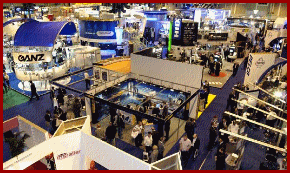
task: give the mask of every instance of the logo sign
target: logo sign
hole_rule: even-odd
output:
[[[47,62],[51,62],[52,60],[52,56],[51,52],[34,52],[30,53],[13,53],[13,58],[15,63],[27,63],[31,64],[32,63]]]
[[[174,33],[174,38],[179,38],[180,34],[181,23],[181,19],[175,19],[174,26],[174,31],[173,35]]]
[[[250,74],[252,63],[253,58],[252,55],[250,55],[247,66],[246,71],[247,76],[251,75]]]
[[[97,35],[100,36],[113,36],[114,34],[114,32],[110,31],[97,31]]]
[[[18,59],[20,62],[24,62],[29,61],[27,62],[36,61],[44,61],[43,56],[44,58],[44,54],[37,54],[35,55],[20,55],[19,54]]]
[[[57,156],[57,160],[62,160],[72,156],[80,153],[81,150],[77,150],[79,151],[73,151],[69,153],[64,153],[60,154]]]
[[[265,63],[265,62],[262,57],[257,60],[259,61],[256,61],[255,66],[256,64],[257,68],[261,68]]]

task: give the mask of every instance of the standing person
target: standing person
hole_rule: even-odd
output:
[[[64,104],[64,96],[62,91],[60,87],[58,90],[58,93],[57,98],[58,104],[59,106]]]
[[[55,97],[55,91],[54,87],[51,86],[50,93],[50,98],[53,100]]]
[[[135,138],[135,146],[137,147],[141,146],[143,138],[142,136],[142,132],[143,128],[142,123],[141,121],[138,121],[138,124],[133,128],[131,136],[134,138]]]
[[[234,112],[233,111],[235,107],[235,101],[231,99],[236,99],[235,94],[235,90],[233,90],[230,94],[228,98],[227,103],[226,109],[228,110],[229,106],[231,108],[230,111],[230,112]]]
[[[158,142],[160,138],[159,132],[154,129],[156,128],[152,127],[152,132],[153,144],[151,145],[158,145]]]
[[[209,94],[210,92],[210,88],[209,83],[206,79],[205,82],[203,83],[203,87],[205,90],[206,88]]]
[[[75,116],[75,118],[81,117],[80,116],[81,108],[81,104],[78,98],[76,96],[73,103],[73,112]]]
[[[159,141],[158,142],[158,158],[156,159],[160,160],[163,159],[163,158],[165,147],[164,145],[165,137],[161,137]]]
[[[248,62],[249,57],[247,56],[246,55],[244,62],[244,69],[246,70]]]
[[[184,165],[185,166],[186,166],[188,161],[189,155],[189,150],[191,146],[191,142],[188,138],[186,134],[181,138],[179,143],[180,143],[181,159]]]
[[[214,146],[216,137],[217,137],[217,130],[218,124],[215,120],[215,116],[211,123],[210,132],[210,136],[208,148],[210,149]]]
[[[35,85],[32,81],[30,81],[31,85],[31,95],[30,102],[32,100],[33,96],[36,96],[37,98],[37,100],[39,100],[39,96],[38,96]]]
[[[158,152],[158,148],[155,144],[153,147],[153,150],[150,156],[151,162],[152,163],[156,162],[158,158],[159,150]]]
[[[7,93],[8,92],[8,88],[6,84],[5,80],[3,80],[3,84],[4,90],[3,89],[4,93]]]
[[[194,134],[193,136],[193,140],[191,144],[191,147],[189,151],[190,155],[192,155],[192,159],[195,160],[196,156],[196,152],[199,148],[200,144],[200,139],[199,139],[197,134]]]
[[[233,76],[236,76],[239,66],[239,64],[238,63],[234,63],[233,68]]]
[[[90,80],[88,72],[86,72],[88,71],[84,72],[84,74],[86,85],[86,89],[90,89]]]
[[[205,97],[204,104],[204,109],[205,109],[208,102],[208,97],[209,93],[207,88],[205,88],[204,97]]]
[[[52,120],[51,112],[48,110],[47,109],[45,116],[45,123],[47,130],[48,132],[50,128],[50,124]]]
[[[150,155],[152,151],[152,146],[153,140],[151,132],[150,133],[149,131],[147,136],[145,136],[144,141],[145,151]]]
[[[220,148],[217,153],[215,157],[216,165],[216,170],[223,170],[225,166],[225,157],[226,159],[225,153],[225,149],[221,148]]]
[[[122,138],[122,134],[124,127],[125,129],[124,115],[120,114],[118,114],[117,117],[117,126],[118,136],[121,140]]]
[[[189,119],[188,120],[185,125],[185,131],[187,135],[187,137],[191,142],[193,138],[193,126],[191,118]]]
[[[165,133],[166,133],[165,137],[165,141],[167,141],[169,139],[169,135],[170,127],[171,120],[169,120],[165,122]]]
[[[167,117],[168,115],[168,106],[165,101],[164,104],[162,105],[164,105],[162,113],[162,117],[163,119]]]
[[[105,133],[107,142],[112,145],[113,145],[113,142],[115,138],[116,134],[116,127],[112,125],[112,122],[109,122],[109,125],[106,129]]]
[[[215,73],[216,76],[219,76],[220,71],[221,67],[221,63],[220,62],[216,62],[216,66]]]
[[[4,79],[7,84],[8,88],[10,89],[9,75],[5,72],[4,73]]]
[[[214,61],[212,56],[211,55],[209,62],[209,70],[210,68],[209,74],[213,74],[215,72],[214,65],[215,67]]]

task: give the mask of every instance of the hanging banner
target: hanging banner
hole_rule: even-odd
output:
[[[278,37],[279,37],[280,33],[279,35],[279,31],[275,30],[267,30],[267,33],[265,39],[265,46],[266,48],[270,46],[271,45],[269,45],[271,41]]]
[[[52,60],[52,56],[51,52],[35,52],[31,53],[12,53],[13,57],[15,63],[27,63],[31,64],[34,63],[47,62],[51,62]]]
[[[178,19],[176,17],[173,21],[172,32],[172,45],[180,45],[181,43],[181,31],[182,19]]]
[[[274,65],[275,61],[276,54],[272,53],[251,53],[249,56],[249,58],[246,70],[244,81],[245,85],[248,82],[252,83],[256,83],[260,77],[267,69],[273,65]],[[252,86],[248,86],[250,87],[250,90],[254,89],[253,88]]]

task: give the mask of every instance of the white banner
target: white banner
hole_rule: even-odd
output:
[[[47,62],[51,62],[52,60],[52,56],[51,52],[33,52],[31,53],[13,53],[12,52],[15,63],[27,63],[31,64],[32,63]]]
[[[252,83],[256,83],[257,81],[260,77],[270,66],[274,65],[275,61],[275,58],[276,54],[272,53],[252,53],[249,55],[249,59],[248,62],[245,76],[244,81],[245,85],[248,82]],[[253,86],[249,86],[250,90],[253,90]]]
[[[267,33],[265,39],[265,46],[266,48],[269,47],[269,43],[274,39],[278,37],[279,37],[280,33],[279,31],[275,30],[267,30]]]

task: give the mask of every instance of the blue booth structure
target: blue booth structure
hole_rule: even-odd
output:
[[[48,84],[48,80],[55,77],[64,75],[72,67],[71,62],[72,60],[61,54],[57,57],[63,61],[55,62],[56,57],[51,54],[54,49],[56,40],[59,35],[73,35],[77,32],[75,24],[72,22],[65,21],[57,22],[40,22],[35,20],[29,19],[13,19],[3,24],[4,27],[14,22],[21,21],[26,22],[22,24],[17,31],[14,38],[14,45],[12,55],[13,58],[10,61],[14,63],[13,70],[14,68],[14,73],[9,73],[10,79],[10,83],[13,89],[21,93],[26,95],[30,95],[30,86],[28,81],[34,81],[40,95],[44,94],[49,89]]]
[[[114,55],[115,56],[116,55],[117,43],[118,36],[116,31],[116,27],[118,26],[119,21],[117,20],[103,20],[88,18],[80,18],[79,21],[79,27],[80,39],[81,45],[85,46],[86,45],[94,47],[99,47],[101,50],[101,58],[104,59],[110,58]]]

